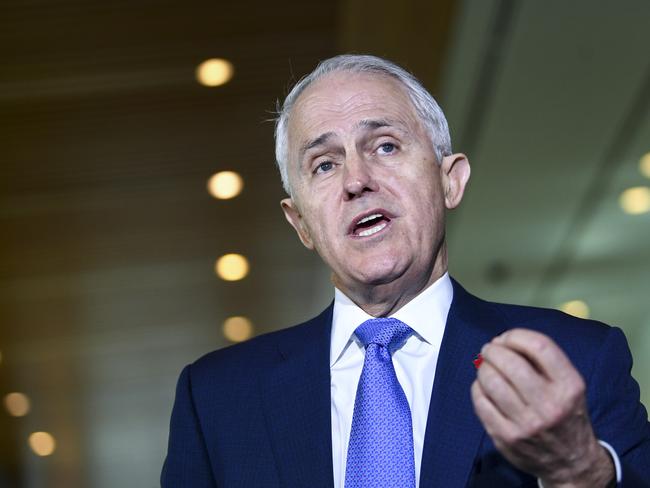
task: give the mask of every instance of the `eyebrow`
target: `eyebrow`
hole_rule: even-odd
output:
[[[384,127],[394,127],[396,124],[388,120],[382,119],[375,120],[373,119],[364,119],[357,124],[358,127],[374,130]]]
[[[306,152],[314,148],[325,144],[331,137],[336,134],[333,132],[328,132],[320,135],[314,139],[311,140],[302,145],[299,152],[299,161],[303,161],[302,160]]]
[[[319,146],[325,145],[335,134],[334,132],[326,132],[311,140],[302,145],[299,152],[299,161],[302,161],[306,152]],[[401,131],[401,124],[395,123],[389,120],[383,119],[363,119],[357,125],[357,127],[373,130],[385,127],[394,127]]]

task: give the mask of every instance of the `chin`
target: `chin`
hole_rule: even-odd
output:
[[[355,281],[369,285],[383,285],[394,281],[402,276],[405,272],[407,267],[394,260],[385,260],[377,262],[367,263],[367,266],[358,268],[355,274]]]

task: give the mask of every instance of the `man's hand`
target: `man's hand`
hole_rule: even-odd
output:
[[[615,479],[614,465],[609,455],[597,441],[587,411],[584,380],[563,352],[549,337],[534,331],[523,329],[513,329],[495,338],[481,350],[483,361],[471,389],[475,411],[498,449],[513,465],[541,479],[545,488],[558,487],[606,487]]]

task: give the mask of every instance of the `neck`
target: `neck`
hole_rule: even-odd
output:
[[[355,287],[337,287],[358,306],[373,317],[386,317],[396,312],[440,278],[447,270],[447,255],[446,244],[443,243],[432,266],[415,276],[411,273],[407,272],[394,281],[377,285],[366,285]]]

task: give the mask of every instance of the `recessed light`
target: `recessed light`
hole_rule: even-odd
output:
[[[207,187],[210,194],[217,199],[230,199],[235,197],[240,194],[243,188],[243,179],[239,174],[233,171],[222,171],[215,174],[208,180]]]
[[[638,186],[636,187],[629,188],[622,192],[619,198],[619,203],[624,212],[635,215],[642,214],[650,211],[650,188],[645,186]]]
[[[231,62],[225,59],[219,58],[212,58],[201,63],[196,70],[196,77],[199,83],[208,87],[214,87],[223,85],[229,81],[230,81],[234,73],[234,68]]]
[[[566,313],[580,318],[589,318],[590,310],[588,306],[584,301],[580,300],[572,300],[561,304],[559,308]]]
[[[643,175],[648,178],[650,178],[650,152],[647,153],[641,157],[639,164],[639,169],[642,174]]]
[[[56,447],[56,442],[54,438],[50,433],[46,432],[33,432],[29,437],[28,442],[30,447],[35,454],[39,456],[49,456],[55,451]]]
[[[243,255],[232,253],[221,256],[215,264],[215,271],[219,277],[227,281],[235,281],[243,279],[248,274],[249,266],[247,259]]]
[[[30,410],[30,400],[25,394],[17,392],[13,392],[7,394],[4,399],[5,407],[8,412],[11,416],[17,417],[21,417],[27,415]]]
[[[225,337],[232,342],[241,342],[251,338],[253,331],[253,326],[251,321],[247,317],[241,316],[234,316],[226,319],[223,324],[223,332]]]

